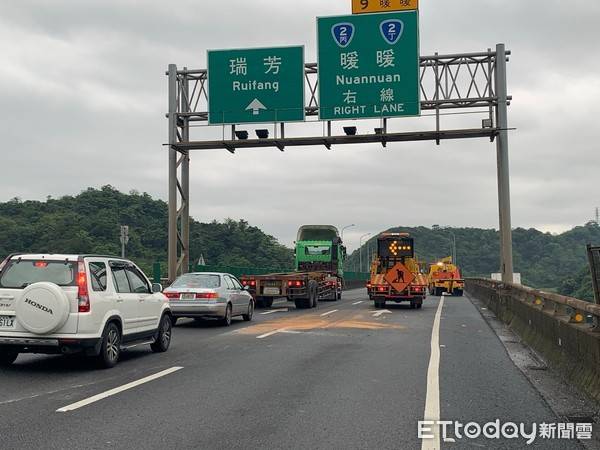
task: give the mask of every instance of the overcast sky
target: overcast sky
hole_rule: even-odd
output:
[[[169,63],[195,68],[205,68],[207,49],[305,44],[307,62],[316,60],[316,16],[349,14],[351,0],[181,0],[177,2],[143,0],[0,0],[0,146],[0,202],[15,197],[39,199],[77,193],[89,186],[112,185],[125,192],[135,189],[167,200],[167,120],[167,81],[164,73]],[[598,191],[599,148],[598,139],[600,4],[597,0],[421,0],[420,26],[421,54],[483,51],[502,41],[513,51],[508,68],[509,93],[514,97],[509,110],[510,150],[513,227],[533,227],[555,233],[589,221],[600,202]],[[191,186],[191,214],[200,221],[241,217],[290,245],[299,225],[308,223],[357,224],[346,232],[346,242],[354,249],[360,235],[398,225],[498,227],[495,145],[482,139],[441,143],[394,143],[384,150],[378,145],[335,147],[331,152],[321,148],[268,149],[239,151],[235,156],[221,150],[192,153]],[[393,129],[430,128],[429,118],[418,122],[395,119]],[[479,126],[481,116],[466,116],[459,124],[449,119],[445,124]],[[373,125],[357,122],[359,130]]]

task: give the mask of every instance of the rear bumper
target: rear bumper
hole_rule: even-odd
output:
[[[171,302],[170,306],[172,317],[225,317],[227,304],[225,303],[203,304],[196,304],[191,302],[179,303]]]
[[[89,355],[99,354],[102,342],[102,338],[87,338],[83,339],[71,338],[46,338],[24,337],[16,337],[0,336],[0,350],[6,350],[15,351],[19,353],[61,354],[71,354],[84,352]]]

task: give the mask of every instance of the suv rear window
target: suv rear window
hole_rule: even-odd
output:
[[[57,284],[59,286],[73,286],[76,284],[77,262],[40,260],[20,260],[16,259],[9,262],[2,272],[0,279],[0,287],[5,288],[13,288],[20,289],[37,282],[49,282]]]

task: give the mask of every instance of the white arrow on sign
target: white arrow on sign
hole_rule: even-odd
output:
[[[253,115],[258,115],[260,111],[261,110],[265,110],[267,109],[259,100],[255,98],[248,106],[245,110],[252,110]]]
[[[373,314],[373,317],[379,317],[384,314],[391,314],[391,311],[387,310],[380,310],[382,311],[378,311]]]

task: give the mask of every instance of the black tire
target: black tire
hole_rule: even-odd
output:
[[[247,314],[243,314],[242,317],[244,321],[251,321],[253,317],[254,309],[254,302],[251,300],[249,303],[248,308],[248,312]]]
[[[442,296],[443,292],[443,289],[441,288],[436,287],[435,290],[435,294],[433,295],[438,296]]]
[[[410,309],[415,309],[416,307],[416,303],[413,301],[411,301],[410,304]]]
[[[271,308],[273,304],[274,300],[271,296],[270,298],[264,298],[263,300],[263,304],[265,308]]]
[[[172,336],[172,321],[170,316],[165,314],[162,318],[160,322],[156,340],[151,346],[152,351],[156,353],[165,352],[167,351],[170,345]]]
[[[423,305],[422,302],[420,302],[416,304],[417,309],[421,309]]]
[[[341,301],[342,297],[342,292],[341,290],[337,292],[336,296],[337,296],[336,300],[339,301]]]
[[[231,304],[228,304],[226,308],[225,316],[222,318],[220,322],[222,326],[230,326],[232,321],[232,308]]]
[[[385,300],[381,301],[379,300],[375,300],[374,304],[376,309],[381,309],[385,308],[386,304]]]
[[[0,366],[4,366],[4,367],[12,365],[18,357],[19,353],[14,351],[8,350],[4,350],[0,351]]]
[[[455,289],[453,293],[454,296],[462,297],[463,295],[463,290],[461,289]]]
[[[311,307],[311,299],[295,299],[294,302],[297,310],[298,309],[307,309]]]
[[[101,347],[99,355],[97,357],[97,362],[101,368],[111,368],[116,365],[120,357],[121,333],[119,328],[113,321],[107,325],[103,334]]]
[[[171,321],[172,327],[175,327],[177,323],[178,319],[177,317],[171,317]]]
[[[318,296],[317,289],[318,289],[317,285],[315,281],[313,281],[309,282],[310,307],[315,309],[318,305]]]

